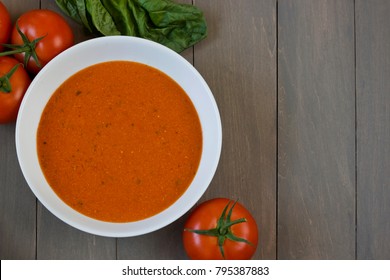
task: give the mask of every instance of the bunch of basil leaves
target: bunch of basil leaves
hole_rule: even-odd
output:
[[[97,32],[105,36],[112,35],[127,35],[140,37],[155,41],[168,47],[177,52],[180,52],[198,42],[207,36],[207,25],[203,14],[201,10],[195,6],[186,4],[179,4],[169,0],[56,0],[56,2],[63,12],[78,22],[82,24],[91,32]]]

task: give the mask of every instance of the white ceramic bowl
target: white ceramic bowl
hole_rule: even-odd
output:
[[[220,155],[222,139],[221,121],[216,103],[209,88],[204,80],[194,67],[178,54],[163,46],[154,42],[134,37],[114,36],[93,39],[78,44],[60,54],[44,67],[35,78],[27,91],[20,108],[16,125],[16,146],[19,162],[26,181],[35,195],[46,208],[59,218],[70,225],[83,231],[102,236],[119,237],[126,237],[139,235],[151,232],[161,228],[176,220],[190,209],[200,198],[208,187],[216,170]],[[112,60],[127,60],[147,64],[164,72],[176,81],[186,92],[192,101],[199,115],[203,134],[203,149],[199,167],[194,179],[184,194],[170,207],[156,215],[140,221],[125,223],[113,223],[96,220],[81,214],[70,207],[61,200],[48,184],[41,170],[38,159],[37,152],[36,134],[42,111],[54,91],[68,78],[76,72],[96,63]]]

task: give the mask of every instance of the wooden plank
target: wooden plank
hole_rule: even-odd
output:
[[[15,146],[15,123],[6,125],[0,125],[0,259],[34,259],[36,255],[36,200],[25,181],[21,172],[17,158]],[[27,10],[34,8],[39,7],[39,1],[34,1],[26,0],[17,2],[10,0],[4,0],[2,1],[9,11],[13,22],[22,13]]]
[[[194,61],[195,66],[207,81],[215,97],[220,110],[222,122],[223,139],[221,159],[215,178],[204,196],[203,200],[219,197],[226,197],[232,199],[237,199],[251,211],[259,227],[259,246],[253,259],[276,259],[276,253],[276,1],[265,1],[247,0],[243,1],[225,0],[212,1],[204,0],[198,0],[194,2],[204,11],[208,22],[209,32],[208,38],[195,47]]]
[[[40,0],[20,0],[16,1],[14,0],[2,0],[3,3],[7,8],[10,14],[12,22],[15,22],[18,17],[23,13],[30,10],[34,9],[38,9],[40,5]]]
[[[355,259],[355,145],[354,50],[354,1],[339,1],[335,0],[323,1],[289,1],[281,0],[278,5],[278,231],[278,259]]]
[[[166,260],[185,259],[186,257],[182,243],[182,237],[181,237],[184,221],[184,216],[178,220],[160,230],[147,234],[135,237],[123,238],[118,239],[118,259],[152,260]]]
[[[96,260],[101,259],[105,260],[116,259],[116,239],[112,238],[102,237],[83,232],[72,227],[66,224],[57,218],[39,203],[37,219],[37,226],[38,230],[37,235],[37,259],[42,259],[46,260],[55,259],[71,259],[94,259]]]
[[[357,0],[356,5],[356,83],[357,105],[357,259],[390,259],[390,206],[389,202],[390,194],[390,180],[389,176],[390,164],[390,52],[390,2],[385,0],[365,1]]]
[[[15,142],[15,124],[0,125],[0,259],[34,259],[36,254],[36,200],[30,189],[26,183],[20,169],[16,155]]]

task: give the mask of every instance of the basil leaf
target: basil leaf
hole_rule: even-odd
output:
[[[86,2],[86,6],[87,10],[91,17],[92,21],[92,22],[97,30],[102,34],[106,36],[111,35],[120,35],[120,33],[117,29],[113,20],[111,16],[106,9],[99,0],[85,0]]]
[[[102,3],[107,10],[111,15],[115,22],[116,26],[122,35],[139,36],[136,23],[135,17],[136,13],[136,9],[135,5],[133,1],[123,0],[116,1],[108,0],[101,0]]]
[[[56,0],[57,4],[64,13],[73,19],[77,22],[84,25],[91,33],[92,31],[91,25],[88,20],[87,15],[85,0]]]
[[[207,36],[207,25],[203,14],[201,10],[195,6],[184,4],[179,4],[169,0],[72,0],[56,0],[57,4],[63,9],[65,13],[70,14],[76,20],[80,21],[90,30],[95,30],[104,35],[124,35],[141,37],[158,42],[178,52],[180,52],[203,39]]]
[[[152,1],[154,0],[136,0],[139,4],[147,13],[147,19],[143,18],[136,18],[140,32],[140,36],[156,41],[165,45],[178,52],[179,52],[193,45],[207,36],[207,26],[202,11],[195,6],[184,4],[178,4],[168,0]]]
[[[77,0],[56,0],[56,3],[64,13],[79,23],[82,23],[81,19],[79,15],[78,8],[75,1]]]
[[[87,12],[85,0],[75,0],[78,12],[78,14],[80,18],[83,25],[91,32],[92,32],[92,29],[88,20],[87,16]]]

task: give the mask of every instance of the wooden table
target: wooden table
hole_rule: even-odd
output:
[[[221,113],[223,132],[223,147],[219,166],[211,185],[201,201],[216,197],[238,198],[254,215],[260,229],[260,243],[254,259],[390,259],[390,1],[340,0],[327,1],[297,0],[189,0],[181,2],[193,3],[203,10],[208,22],[209,34],[207,39],[182,53],[204,77],[214,94]],[[84,233],[65,224],[46,210],[34,196],[25,182],[17,161],[14,138],[15,124],[0,125],[0,259],[186,259],[181,240],[181,232],[186,215],[174,223],[156,232],[133,238],[107,238]],[[3,0],[14,20],[24,11],[39,8],[59,11],[54,0]],[[80,26],[68,19],[75,31],[77,43],[89,38]]]

